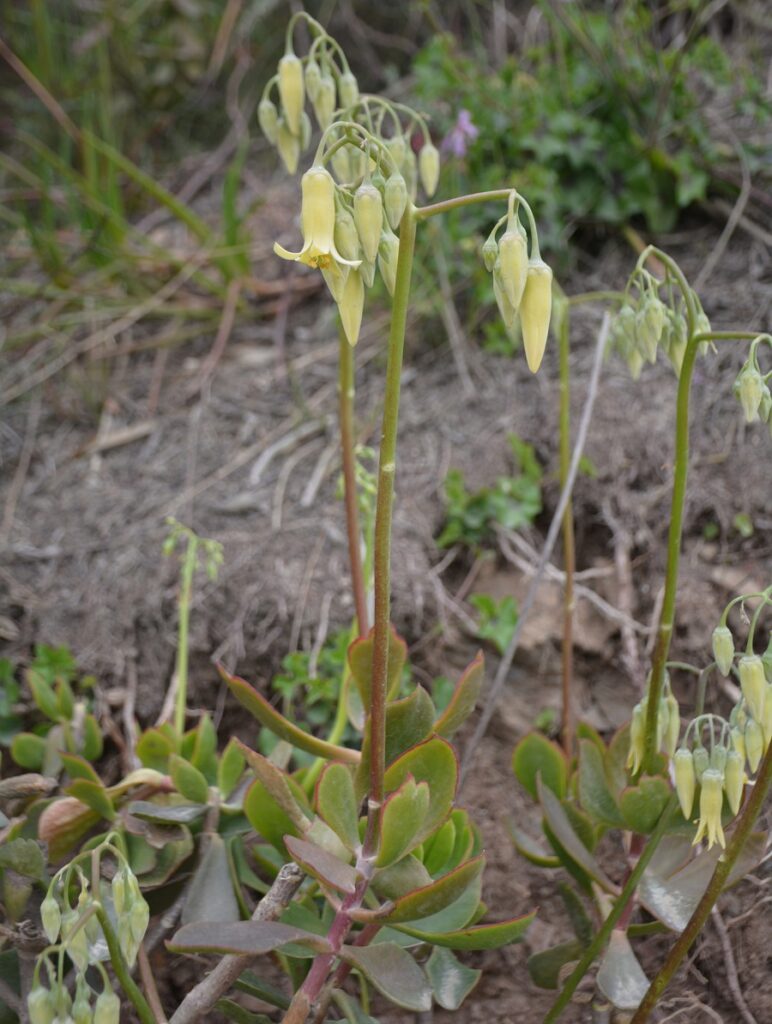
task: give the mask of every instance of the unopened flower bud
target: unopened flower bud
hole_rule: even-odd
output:
[[[516,337],[517,325],[517,312],[512,306],[505,292],[501,278],[500,261],[497,256],[494,264],[493,275],[493,286],[494,294],[499,311],[507,331],[512,338]]]
[[[393,296],[396,284],[396,276],[399,248],[399,238],[389,229],[383,231],[379,248],[378,262],[379,270],[389,293]]]
[[[322,76],[320,66],[313,56],[308,61],[305,68],[305,89],[309,99],[313,104],[316,100],[318,94]]]
[[[270,99],[266,97],[259,102],[258,109],[258,120],[260,128],[268,142],[272,145],[276,144],[277,134],[277,127],[279,118],[277,109],[275,105]]]
[[[404,178],[400,172],[396,171],[390,175],[385,184],[384,191],[384,208],[389,225],[395,230],[398,228],[406,207],[408,198],[407,189]]]
[[[421,149],[418,157],[420,178],[425,193],[430,199],[434,194],[438,185],[440,166],[440,159],[438,149],[430,142],[426,142]]]
[[[346,259],[353,261],[361,258],[359,238],[353,216],[346,207],[341,206],[337,210],[335,218],[335,225],[334,234],[335,244],[340,254]]]
[[[73,1002],[71,1013],[73,1024],[92,1024],[92,1016],[90,1002],[90,989],[83,974],[79,974],[77,979],[75,1000]]]
[[[312,132],[311,120],[306,112],[302,110],[301,115],[300,146],[302,150],[306,150],[310,144]]]
[[[637,380],[640,376],[643,366],[644,358],[641,352],[636,348],[632,348],[627,355],[627,362],[632,380]]]
[[[43,929],[50,943],[55,943],[58,937],[61,925],[61,914],[58,902],[53,896],[47,895],[41,904],[40,911]]]
[[[709,850],[717,841],[721,847],[725,847],[725,839],[722,826],[721,815],[723,804],[723,775],[714,769],[708,768],[703,775],[701,783],[700,806],[700,814],[698,830],[692,845],[698,844],[704,836],[707,836]]]
[[[84,928],[80,927],[75,930],[75,926],[80,916],[79,911],[70,909],[62,915],[61,934],[63,943],[70,958],[80,971],[85,971],[89,963],[89,954],[87,937]]]
[[[339,304],[339,310],[346,338],[351,346],[355,346],[358,340],[362,318],[364,299],[364,285],[360,269],[351,269],[348,274]]]
[[[656,362],[657,350],[664,326],[665,320],[665,310],[663,305],[657,297],[652,295],[646,297],[636,316],[636,342],[642,356],[652,363]]]
[[[300,153],[300,138],[290,131],[284,118],[280,118],[276,127],[276,147],[288,172],[293,175],[297,169]]]
[[[529,263],[526,282],[519,309],[522,327],[523,341],[528,367],[534,374],[539,369],[547,343],[551,311],[552,269],[540,259],[532,259]]]
[[[746,752],[744,734],[744,730],[737,726],[735,726],[731,729],[730,736],[733,749],[740,755],[744,762],[746,758]]]
[[[397,168],[402,169],[405,159],[407,147],[404,136],[400,135],[395,135],[386,140],[386,146]]]
[[[763,380],[759,372],[751,365],[747,364],[736,379],[735,390],[740,400],[746,422],[750,423],[759,420],[759,412],[763,394]]]
[[[712,647],[713,655],[720,672],[725,676],[728,676],[731,670],[735,653],[733,636],[730,629],[724,625],[719,625],[714,630],[712,636]]]
[[[766,693],[766,683],[762,659],[757,655],[744,655],[739,662],[739,673],[742,692],[751,715],[758,723],[763,722]]]
[[[733,814],[737,814],[741,803],[745,779],[744,766],[744,758],[735,750],[731,750],[727,757],[724,773],[724,786],[728,802]]]
[[[501,281],[510,303],[515,310],[519,308],[524,292],[529,271],[528,250],[527,241],[524,231],[514,228],[502,234],[498,247],[501,271]]]
[[[372,184],[366,183],[358,188],[354,196],[354,217],[363,251],[368,262],[374,263],[377,257],[383,223],[383,202],[380,192]]]
[[[129,917],[131,932],[135,942],[140,943],[146,931],[149,920],[149,908],[144,898],[141,894],[132,899],[131,905],[129,911]]]
[[[631,770],[632,774],[637,774],[642,765],[645,745],[645,722],[646,710],[644,702],[639,702],[633,709],[630,727],[630,745],[625,767]]]
[[[744,732],[744,737],[747,761],[752,775],[757,771],[764,751],[764,739],[762,730],[760,725],[755,719],[751,718],[746,724]]]
[[[710,752],[710,768],[723,773],[727,762],[728,753],[726,748],[717,743]]]
[[[488,272],[493,272],[498,254],[498,245],[494,233],[491,233],[486,240],[482,247],[482,256],[485,267]]]
[[[278,86],[283,112],[289,131],[294,135],[299,137],[301,128],[301,114],[304,103],[304,76],[302,62],[294,53],[284,54],[279,62],[278,69]]]
[[[678,702],[672,693],[669,693],[666,699],[668,710],[668,720],[664,738],[666,751],[671,758],[674,755],[678,742],[680,730],[680,710]]]
[[[120,1000],[114,992],[105,988],[97,998],[94,1013],[93,1024],[119,1024],[120,1018]]]
[[[345,109],[352,107],[356,104],[359,98],[359,89],[356,77],[350,71],[346,71],[340,76],[338,85],[341,107]]]
[[[701,782],[704,774],[708,769],[710,761],[708,751],[701,745],[695,747],[692,754],[695,773],[698,782]]]
[[[696,778],[692,753],[687,749],[682,747],[675,752],[674,760],[675,785],[682,813],[686,820],[690,819],[693,807],[696,787]]]
[[[336,92],[335,83],[331,76],[323,74],[319,86],[316,98],[312,103],[315,115],[320,128],[324,131],[332,122],[336,104]]]
[[[765,742],[765,752],[772,741],[772,684],[767,683],[766,688],[764,710],[764,717],[761,724]]]
[[[48,989],[41,986],[32,989],[27,998],[27,1006],[30,1024],[53,1024],[56,1017],[56,1003],[52,992]]]

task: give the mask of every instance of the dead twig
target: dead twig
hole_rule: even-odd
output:
[[[257,958],[250,955],[226,955],[210,973],[190,991],[170,1019],[170,1024],[190,1024],[205,1017],[217,1001],[235,982],[242,973],[253,965]],[[300,868],[292,862],[282,867],[273,884],[255,909],[251,920],[260,921],[275,921],[291,901],[303,881],[304,875]]]
[[[714,906],[711,912],[711,917],[721,945],[729,989],[738,1012],[746,1024],[757,1024],[756,1019],[751,1012],[745,1000],[740,986],[734,954],[726,926],[717,907]]]

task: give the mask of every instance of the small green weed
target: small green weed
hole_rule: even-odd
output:
[[[519,618],[519,612],[518,607],[513,597],[507,596],[497,602],[491,595],[479,594],[471,597],[470,602],[478,612],[479,616],[477,635],[480,639],[490,641],[501,656],[505,653],[511,640]]]
[[[472,547],[479,547],[490,541],[495,524],[512,531],[532,524],[542,507],[541,485],[542,471],[531,446],[514,435],[509,435],[509,441],[516,465],[516,475],[499,477],[494,485],[472,493],[467,490],[462,472],[458,470],[451,470],[446,477],[445,488],[447,507],[446,523],[437,541],[439,547],[448,547],[459,542]]]

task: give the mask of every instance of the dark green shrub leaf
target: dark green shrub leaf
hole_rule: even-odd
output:
[[[203,714],[194,733],[194,743],[189,760],[203,775],[208,785],[214,785],[217,777],[217,735],[209,714]]]
[[[560,866],[560,860],[553,854],[547,851],[542,844],[517,827],[514,823],[510,823],[509,828],[516,850],[527,860],[538,867],[556,868]]]
[[[258,778],[249,788],[244,798],[244,812],[252,828],[286,858],[288,856],[284,842],[284,836],[289,833],[301,837],[306,832],[305,819],[300,802],[303,795],[299,787],[293,789],[293,783],[287,782],[296,805],[291,814],[279,803]]]
[[[80,755],[62,752],[60,756],[63,764],[71,779],[84,779],[102,787],[102,783],[97,773],[92,766],[85,758]]]
[[[43,852],[39,844],[32,839],[19,838],[4,842],[0,849],[0,868],[8,868],[25,877],[38,881],[43,881],[46,877],[46,867]]]
[[[135,801],[128,805],[129,813],[145,820],[162,824],[190,824],[201,818],[206,813],[206,807],[202,805],[185,803],[167,804],[154,803],[147,801]]]
[[[520,783],[534,799],[538,799],[537,778],[540,775],[545,786],[561,799],[566,793],[568,772],[565,756],[558,746],[549,740],[541,733],[531,732],[518,743],[513,753],[512,766],[515,775]]]
[[[386,707],[386,728],[385,765],[390,765],[404,752],[424,740],[432,731],[435,714],[434,706],[428,693],[419,685],[410,695],[400,700],[389,702]],[[370,734],[369,722],[366,726],[362,749],[362,757],[356,773],[355,790],[357,798],[361,800],[365,794],[369,783],[370,761]]]
[[[30,771],[39,771],[42,767],[46,751],[46,742],[44,738],[28,732],[22,732],[13,737],[10,750],[12,759],[21,767]]]
[[[609,892],[614,892],[615,888],[587,848],[578,837],[571,824],[565,810],[553,792],[539,781],[539,797],[547,824],[563,850],[579,867]]]
[[[621,1010],[633,1010],[637,1008],[649,987],[649,982],[634,953],[625,932],[614,929],[611,934],[608,946],[602,960],[597,976],[597,985],[612,1005]]]
[[[41,673],[33,669],[29,669],[26,678],[35,703],[41,712],[51,721],[60,721],[62,717],[56,694],[51,684],[45,679]]]
[[[393,907],[383,914],[378,915],[379,920],[389,924],[408,922],[431,916],[450,906],[478,879],[483,869],[485,861],[484,854],[474,858],[428,885],[414,891],[395,901]]]
[[[380,943],[373,946],[358,947],[354,946],[343,946],[340,954],[343,960],[360,971],[382,995],[400,1007],[417,1012],[427,1012],[431,1007],[431,988],[424,973],[408,953],[394,943]]]
[[[177,751],[176,742],[161,728],[150,728],[141,735],[137,743],[136,754],[142,764],[146,767],[165,773],[167,769],[169,756]]]
[[[236,741],[232,738],[226,746],[220,759],[217,772],[217,782],[218,788],[223,798],[227,798],[234,789],[245,769],[245,759]]]
[[[430,875],[435,877],[455,866],[448,864],[455,844],[456,832],[455,822],[451,818],[432,836],[423,843],[423,861]]]
[[[481,976],[482,971],[469,968],[462,964],[448,948],[437,947],[433,951],[426,965],[426,973],[431,984],[435,1000],[443,1008],[452,1011],[457,1010],[474,987]]]
[[[85,715],[83,726],[83,735],[81,747],[81,752],[84,758],[90,761],[96,761],[101,757],[103,750],[103,738],[100,728],[94,715],[89,713]]]
[[[574,931],[578,940],[586,946],[590,944],[593,938],[593,926],[581,898],[573,888],[565,883],[560,883],[558,889],[565,906]]]
[[[427,944],[459,950],[475,951],[498,948],[513,943],[521,941],[536,915],[536,910],[521,917],[494,923],[474,926],[447,932],[432,931],[403,924],[393,925],[397,930]]]
[[[376,894],[382,899],[396,900],[414,890],[419,889],[431,884],[432,879],[422,862],[413,855],[409,855],[389,867],[378,870],[373,877],[372,887]]]

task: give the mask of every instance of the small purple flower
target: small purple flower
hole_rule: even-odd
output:
[[[441,152],[450,153],[458,158],[465,157],[467,150],[467,143],[476,140],[480,130],[472,123],[470,112],[465,109],[461,109],[458,114],[456,123],[441,142]]]

